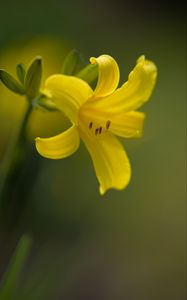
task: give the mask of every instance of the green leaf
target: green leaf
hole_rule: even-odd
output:
[[[73,49],[73,50],[69,52],[64,61],[62,69],[62,74],[69,75],[73,75],[79,71],[85,64],[83,61],[82,57],[80,53],[80,52],[75,49]]]
[[[22,84],[24,84],[26,72],[25,68],[23,64],[18,64],[16,67],[16,71],[18,78]]]
[[[25,83],[26,95],[27,93],[28,98],[32,100],[33,99],[37,96],[38,96],[41,83],[42,75],[42,58],[37,56],[31,64],[26,74]]]
[[[4,85],[10,90],[18,94],[22,94],[21,95],[25,94],[24,87],[10,74],[6,71],[2,69],[0,69],[0,78]]]
[[[96,80],[96,79],[98,76],[98,65],[96,64],[90,64],[88,65],[75,75],[76,77],[80,78],[85,81],[89,84]]]
[[[14,300],[17,288],[18,281],[20,277],[21,272],[24,266],[26,260],[28,256],[30,248],[31,248],[31,239],[28,235],[24,235],[20,240],[13,256],[11,260],[7,270],[1,282],[0,289],[0,300]]]

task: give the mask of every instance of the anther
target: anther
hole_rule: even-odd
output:
[[[102,127],[99,127],[99,134],[103,133],[102,132]]]
[[[96,128],[95,130],[95,134],[96,136],[99,132],[99,128]]]
[[[90,122],[89,125],[89,129],[91,129],[93,125],[93,122]]]
[[[108,130],[110,126],[111,123],[109,119],[106,123],[106,129]]]

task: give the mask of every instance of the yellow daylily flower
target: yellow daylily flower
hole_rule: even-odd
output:
[[[76,77],[63,75],[60,74],[51,76],[46,80],[43,93],[55,103],[64,114],[70,119],[73,126],[66,131],[54,137],[48,138],[36,138],[36,147],[38,152],[43,156],[47,158],[56,159],[64,158],[72,154],[78,149],[81,137],[91,156],[94,166],[97,178],[100,184],[100,193],[104,194],[106,190],[113,188],[121,190],[126,187],[130,180],[131,174],[131,169],[129,161],[125,151],[123,147],[115,135],[126,138],[135,137],[141,137],[145,115],[142,112],[136,111],[141,105],[149,99],[155,84],[157,75],[157,69],[153,62],[146,60],[144,56],[139,57],[136,65],[130,74],[127,82],[118,88],[120,74],[118,65],[114,59],[108,55],[102,55],[97,58],[92,57],[89,61],[93,64],[98,64],[99,72],[97,85],[94,92],[86,82]]]

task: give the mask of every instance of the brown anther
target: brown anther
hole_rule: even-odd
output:
[[[99,132],[99,128],[96,128],[95,130],[95,134],[96,136]]]
[[[94,122],[90,122],[89,125],[89,129],[92,129],[93,123]]]
[[[110,126],[111,123],[109,119],[106,123],[106,129],[108,130]]]
[[[99,127],[99,134],[103,133],[102,132],[102,127]]]

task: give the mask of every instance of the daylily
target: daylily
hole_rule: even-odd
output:
[[[100,193],[104,194],[109,188],[122,189],[126,187],[130,180],[131,174],[131,169],[129,160],[123,147],[115,135],[126,138],[137,137],[141,137],[145,115],[141,112],[135,111],[149,99],[155,84],[157,73],[155,64],[142,56],[137,60],[137,64],[129,75],[127,82],[117,89],[120,74],[118,65],[114,59],[108,55],[102,55],[97,58],[92,57],[90,60],[91,64],[98,64],[98,81],[94,91],[86,82],[76,77],[58,74],[50,76],[46,81],[42,92],[51,100],[55,103],[60,110],[70,119],[72,126],[66,131],[56,136],[49,138],[36,138],[36,147],[38,152],[46,158],[57,159],[65,158],[75,152],[79,146],[81,137],[91,156],[94,166],[97,178],[100,184]]]

